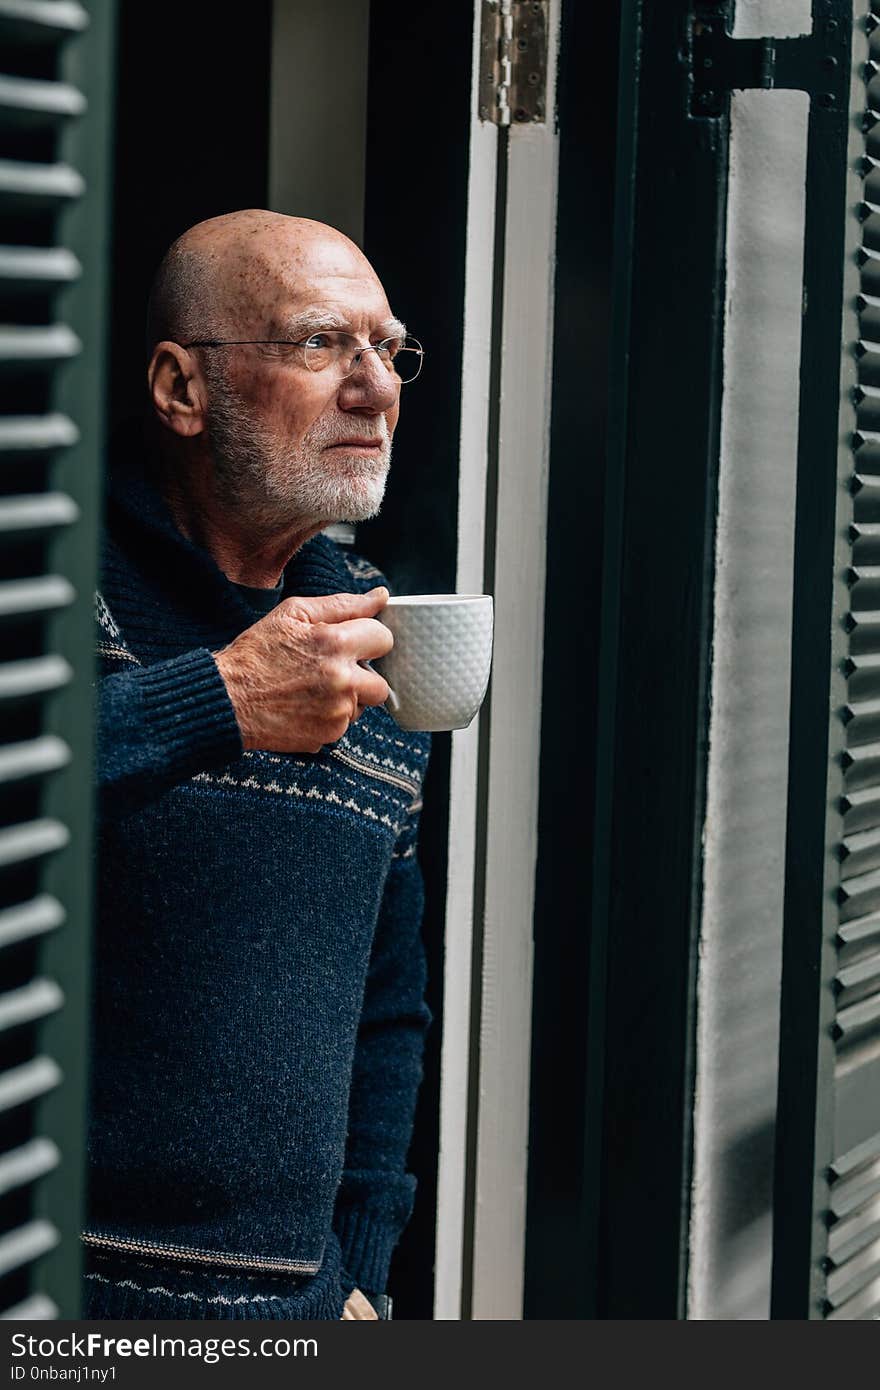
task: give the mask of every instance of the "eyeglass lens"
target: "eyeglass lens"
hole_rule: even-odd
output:
[[[422,348],[414,338],[392,338],[366,349],[352,335],[337,331],[316,333],[303,344],[305,362],[311,371],[319,372],[334,368],[342,378],[355,371],[365,353],[374,353],[390,373],[396,375],[402,383],[410,382],[419,374],[422,364]]]

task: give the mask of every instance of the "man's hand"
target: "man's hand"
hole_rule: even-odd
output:
[[[388,590],[380,586],[363,595],[339,594],[323,597],[286,599],[214,656],[236,714],[246,750],[317,753],[324,745],[338,740],[365,707],[382,705],[388,697],[388,685],[379,674],[359,664],[385,655],[393,645],[392,633],[374,617],[387,604]]]
[[[344,1307],[340,1320],[378,1320],[378,1314],[365,1296],[359,1289],[355,1288],[349,1296]]]

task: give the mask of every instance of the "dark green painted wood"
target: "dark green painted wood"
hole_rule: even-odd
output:
[[[525,1289],[525,1317],[559,1319],[595,1316],[595,1268],[584,1252],[594,1247],[594,1178],[584,1170],[584,1127],[597,1102],[583,1090],[588,1026],[598,1011],[599,999],[584,1009],[590,971],[589,880],[582,847],[592,841],[597,751],[596,738],[604,497],[608,431],[615,426],[619,402],[609,403],[612,255],[626,244],[626,232],[614,224],[615,147],[619,138],[622,196],[631,196],[631,124],[619,128],[617,80],[622,5],[591,7],[572,0],[563,4],[557,92],[559,109],[559,166],[540,778],[534,941],[534,970]],[[634,81],[633,52],[626,37],[624,81]],[[605,55],[585,84],[583,68],[595,51]]]
[[[838,541],[851,518],[852,502],[841,489],[838,468],[841,427],[841,346],[847,242],[854,242],[854,212],[848,198],[849,138],[853,123],[848,91],[853,15],[852,0],[813,0],[814,30],[838,39],[844,100],[811,103],[808,143],[799,447],[795,538],[790,741],[779,1085],[777,1123],[772,1317],[790,1319],[820,1318],[824,1313],[827,1187],[826,1164],[834,1152],[835,1111],[844,1099],[836,1087],[829,1025],[834,954],[830,948],[839,919],[833,850],[842,833],[841,814],[828,795],[836,772],[829,768],[829,719],[839,722],[835,692],[841,629],[834,594]]]
[[[62,76],[86,94],[88,111],[64,132],[61,143],[61,156],[85,178],[86,194],[59,219],[58,242],[73,252],[82,266],[82,277],[59,297],[60,313],[84,345],[81,354],[58,374],[51,404],[76,422],[80,442],[56,459],[53,482],[75,500],[81,516],[76,524],[58,535],[49,547],[50,567],[73,583],[77,598],[49,627],[49,648],[67,660],[75,674],[70,684],[50,699],[47,727],[64,738],[74,752],[70,766],[47,784],[45,810],[70,827],[70,847],[46,866],[45,886],[64,906],[68,918],[62,929],[46,937],[42,955],[46,973],[61,982],[67,1005],[43,1029],[42,1045],[61,1063],[65,1082],[43,1103],[43,1129],[60,1147],[63,1161],[41,1187],[39,1208],[61,1231],[61,1244],[39,1265],[37,1287],[51,1297],[65,1318],[80,1316],[80,1233],[83,1222],[85,1136],[92,916],[94,599],[97,569],[97,540],[103,485],[106,402],[108,286],[111,265],[109,223],[115,0],[92,0],[87,31],[64,47]]]
[[[626,33],[621,83],[621,141],[635,130],[634,160],[621,143],[615,318],[606,523],[591,977],[591,1044],[588,1068],[587,1168],[600,1200],[594,1251],[597,1316],[615,1318],[674,1318],[684,1316],[695,1021],[695,955],[700,913],[700,839],[704,813],[716,480],[719,440],[724,229],[728,141],[726,121],[691,118],[687,37],[689,4],[644,6],[639,27]]]

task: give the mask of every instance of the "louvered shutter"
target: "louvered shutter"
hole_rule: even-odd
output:
[[[79,1312],[79,1234],[82,1216],[91,876],[92,614],[100,490],[107,251],[106,215],[112,4],[95,2],[86,9],[74,0],[0,0],[0,374],[3,383],[0,422],[0,615],[4,632],[0,669],[0,980],[0,1307],[5,1318],[77,1317]]]
[[[826,191],[826,206],[837,210],[824,226],[842,228],[846,243],[843,280],[839,466],[836,493],[825,488],[832,452],[825,449],[806,485],[817,484],[804,510],[812,512],[811,545],[803,544],[795,568],[796,612],[792,690],[792,725],[776,1187],[774,1207],[774,1316],[855,1320],[880,1318],[880,408],[880,81],[875,64],[880,48],[875,18],[859,3],[854,8],[853,101],[848,128],[846,196]],[[830,580],[833,597],[830,633],[830,682],[820,683],[818,632],[810,639],[810,613],[825,614]],[[827,564],[826,535],[833,543],[833,568]],[[823,778],[827,795],[822,799],[812,765]],[[830,312],[824,338],[835,347]],[[798,782],[798,763],[811,766]],[[823,822],[826,854],[823,862],[820,838]],[[831,384],[815,381],[818,395]],[[839,157],[832,148],[827,167]]]
[[[829,1092],[818,1111],[826,1116],[826,1153],[819,1152],[820,1207],[827,1232],[826,1248],[818,1251],[823,1313],[831,1320],[880,1317],[880,431],[880,163],[880,126],[873,108],[880,109],[880,86],[870,62],[867,68],[863,204],[861,214],[859,322],[853,479],[842,500],[848,545],[846,635],[842,672],[847,686],[839,717],[844,727],[838,853],[841,865],[833,955],[830,960],[832,1005],[825,1022],[833,1045],[824,1082]],[[875,32],[870,40],[872,56],[880,55],[880,36]]]

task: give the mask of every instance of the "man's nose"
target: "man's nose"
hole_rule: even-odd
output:
[[[400,388],[399,378],[383,362],[375,350],[363,350],[358,355],[349,374],[340,383],[338,396],[340,407],[349,409],[368,408],[380,413],[390,409],[397,401]]]

